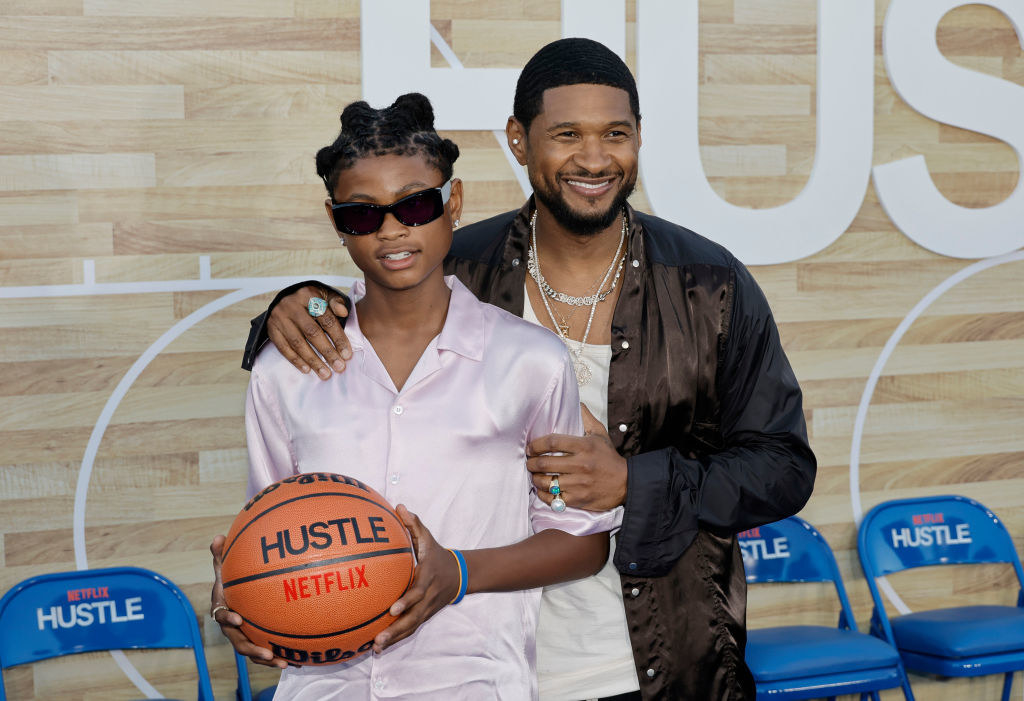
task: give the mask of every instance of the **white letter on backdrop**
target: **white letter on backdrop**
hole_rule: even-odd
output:
[[[870,0],[818,0],[817,129],[815,161],[806,186],[794,200],[775,208],[755,209],[733,205],[720,198],[709,185],[701,162],[698,121],[698,0],[638,0],[638,71],[643,121],[642,171],[645,189],[654,212],[720,242],[746,264],[774,264],[805,258],[828,246],[845,231],[861,206],[870,175],[873,145],[874,3]]]
[[[390,104],[398,95],[412,91],[424,93],[431,99],[435,111],[437,128],[451,130],[503,130],[512,108],[515,87],[521,68],[464,68],[452,54],[447,59],[458,64],[447,68],[432,68],[430,64],[431,30],[429,0],[361,0],[362,91],[364,99],[378,107]],[[585,36],[604,42],[622,56],[625,46],[625,0],[563,0],[563,36]]]
[[[943,57],[937,46],[936,33],[940,19],[949,11],[964,4],[986,4],[999,10],[1011,19],[1019,37],[1024,23],[1024,5],[1018,1],[999,0],[892,0],[885,20],[883,42],[887,71],[894,88],[910,106],[931,119],[999,138],[1014,147],[1020,164],[1024,165],[1024,88],[1007,81],[959,67]],[[875,167],[873,175],[879,199],[887,214],[901,231],[920,245],[943,255],[964,258],[982,258],[1010,252],[1024,245],[1024,172],[1020,176],[1014,192],[1005,200],[988,208],[966,208],[950,202],[937,190],[928,172],[924,156],[918,155]]]

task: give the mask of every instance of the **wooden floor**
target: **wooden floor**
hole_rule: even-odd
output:
[[[340,107],[360,97],[359,2],[346,0],[0,0],[0,293],[18,286],[114,283],[195,280],[208,264],[211,278],[356,273],[325,221],[311,156],[335,136]],[[103,436],[85,493],[84,549],[91,567],[130,564],[156,569],[181,584],[200,614],[208,609],[210,538],[225,529],[243,501],[246,466],[242,412],[247,374],[238,368],[249,319],[269,301],[264,294],[229,306],[188,327],[154,358],[123,396]],[[858,488],[865,508],[889,497],[965,493],[998,511],[1024,550],[1024,262],[989,269],[954,287],[913,324],[889,361],[875,392],[864,433]],[[73,509],[86,445],[106,403],[134,362],[171,327],[227,293],[208,289],[0,299],[0,591],[36,573],[75,568]],[[870,187],[857,218],[840,240],[810,259],[753,270],[773,305],[787,351],[805,390],[808,423],[820,466],[815,493],[802,515],[820,528],[837,553],[859,623],[865,628],[871,602],[856,560],[849,463],[855,414],[868,374],[891,332],[928,291],[970,262],[941,257],[915,245],[893,226]],[[808,0],[702,0],[702,55],[700,135],[705,166],[716,191],[735,204],[765,208],[791,200],[805,184],[815,146],[815,2]],[[923,153],[938,188],[952,201],[971,208],[997,204],[1015,188],[1020,168],[1012,147],[991,138],[930,121],[904,104],[890,85],[879,54],[875,82],[875,164]],[[540,45],[559,36],[560,2],[433,0],[431,20],[466,66],[521,66]],[[1024,57],[1010,21],[991,7],[966,6],[949,13],[940,24],[939,49],[956,64],[1024,84]],[[114,700],[140,695],[107,654],[53,661],[5,674],[10,698]],[[456,172],[466,183],[466,223],[521,205],[522,192],[490,132],[452,132],[464,153]],[[1013,604],[1012,577],[1005,568],[946,569],[895,582],[910,607],[951,605],[965,598]],[[835,620],[829,592],[808,587],[759,587],[751,593],[750,625]],[[132,655],[144,677],[165,695],[193,695],[185,656]],[[912,679],[920,701],[997,698],[1001,681]],[[206,618],[204,630],[219,699],[234,698],[230,649]],[[627,1],[629,61],[635,66],[635,0]],[[878,35],[888,0],[876,0]],[[641,186],[633,204],[648,209]],[[255,674],[257,685],[270,683],[273,675]]]

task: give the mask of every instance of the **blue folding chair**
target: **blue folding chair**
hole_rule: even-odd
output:
[[[746,660],[756,681],[757,699],[789,700],[834,697],[839,694],[860,693],[862,700],[868,696],[878,701],[877,690],[901,687],[907,700],[913,701],[913,696],[898,654],[892,646],[877,638],[858,632],[844,585],[831,549],[820,533],[804,520],[796,516],[741,533],[738,537],[749,583],[782,582],[833,582],[840,604],[838,626],[792,625],[748,630]]]
[[[121,649],[165,648],[192,648],[197,670],[197,698],[201,701],[213,701],[213,692],[194,610],[180,589],[166,578],[152,571],[131,567],[120,567],[49,574],[29,578],[16,585],[0,599],[0,701],[6,698],[2,676],[3,669],[56,657],[85,652]]]
[[[961,496],[937,496],[884,502],[871,509],[859,526],[858,551],[874,603],[871,632],[896,646],[908,670],[947,677],[974,676],[1005,673],[1002,700],[1009,700],[1014,671],[1024,669],[1024,571],[1012,540],[1003,523],[987,508],[975,501]],[[910,569],[927,566],[975,563],[1007,563],[1013,566],[1020,586],[1016,606],[963,606],[931,610],[888,617],[875,578]]]
[[[252,696],[251,685],[248,675],[247,658],[235,652],[235,658],[238,680],[238,685],[236,688],[236,701],[272,701],[274,695],[276,691],[276,685],[263,689],[254,697]]]

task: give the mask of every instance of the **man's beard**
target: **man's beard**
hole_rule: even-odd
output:
[[[635,189],[636,179],[635,174],[632,179],[624,182],[607,211],[583,214],[572,209],[561,196],[548,190],[539,183],[530,178],[536,198],[545,206],[560,225],[574,234],[582,236],[591,236],[607,229],[620,215],[629,197]]]

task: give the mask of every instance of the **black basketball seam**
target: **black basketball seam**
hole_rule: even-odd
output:
[[[302,639],[316,639],[336,636],[352,632],[364,627],[376,621],[388,613],[390,609],[390,605],[382,611],[372,618],[354,627],[334,632],[312,635],[295,634],[277,631],[265,628],[242,616],[244,622],[268,634],[289,638]]]
[[[394,513],[389,505],[379,503],[370,498],[359,495],[342,492],[319,492],[315,494],[306,494],[297,496],[286,500],[267,509],[254,517],[241,528],[223,552],[222,557],[222,562],[227,559],[228,554],[235,543],[245,530],[257,520],[267,514],[276,509],[292,502],[304,499],[325,496],[340,496],[364,500],[381,508],[394,517],[400,526],[404,529],[404,526]]]
[[[319,560],[270,571],[266,571],[234,579],[222,584],[224,589],[237,585],[277,575],[285,574],[322,566],[333,565],[351,561],[389,555],[407,553],[412,554],[412,548],[406,547],[336,557],[328,560]]]

